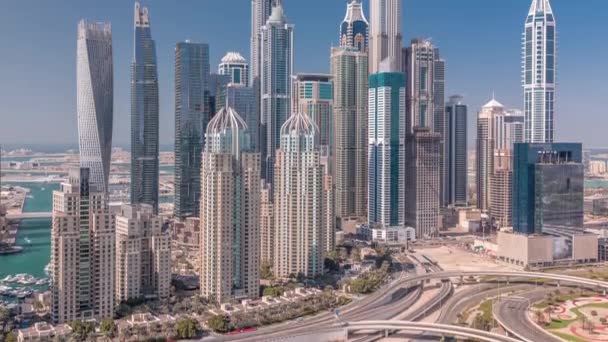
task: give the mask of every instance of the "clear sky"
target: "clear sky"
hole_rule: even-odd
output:
[[[77,142],[76,99],[76,26],[80,18],[112,22],[113,27],[115,86],[114,137],[115,145],[129,143],[130,105],[129,68],[133,52],[133,0],[0,0],[0,143],[24,143],[48,144]],[[469,105],[470,140],[474,139],[474,126],[477,111],[495,92],[497,99],[508,107],[521,108],[523,103],[521,84],[521,33],[531,0],[404,0],[404,44],[414,37],[431,37],[447,62],[447,94],[460,93]],[[608,95],[607,43],[608,29],[608,0],[551,0],[557,20],[559,36],[558,69],[558,99],[556,117],[557,139],[561,141],[582,141],[588,147],[608,146],[606,135],[608,119],[604,96]],[[150,7],[153,36],[157,43],[160,85],[161,117],[161,143],[172,143],[174,136],[174,47],[176,42],[189,39],[210,44],[213,71],[226,51],[238,51],[249,60],[250,0],[148,0],[142,2]],[[295,71],[300,72],[329,72],[329,47],[338,43],[338,26],[344,17],[347,0],[283,0],[288,21],[295,24]],[[364,0],[365,11],[369,10],[368,0]]]

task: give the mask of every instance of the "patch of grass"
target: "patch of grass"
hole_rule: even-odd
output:
[[[568,320],[564,320],[552,319],[552,320],[550,324],[545,326],[544,328],[549,330],[560,329],[566,328],[568,326],[572,323],[578,320],[578,316],[576,319]]]
[[[578,337],[571,335],[563,333],[555,332],[550,332],[553,334],[567,341],[572,342],[588,342],[588,340],[582,339]]]
[[[492,320],[493,319],[492,308],[492,301],[490,300],[486,300],[479,305],[479,309],[482,313],[483,318],[488,320]]]

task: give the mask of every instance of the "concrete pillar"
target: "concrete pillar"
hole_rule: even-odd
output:
[[[387,338],[388,338],[389,334],[389,333],[388,329],[385,329],[384,333],[384,337]]]
[[[559,290],[560,286],[560,282],[561,281],[557,280],[557,287]]]

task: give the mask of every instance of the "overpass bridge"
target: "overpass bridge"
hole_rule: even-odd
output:
[[[412,277],[404,278],[402,283],[419,282],[434,279],[438,279],[461,278],[471,276],[482,276],[506,278],[507,283],[511,279],[516,279],[521,278],[533,280],[536,279],[546,279],[556,281],[559,287],[560,282],[585,286],[591,287],[603,290],[605,295],[608,290],[608,282],[566,275],[538,272],[512,271],[446,271],[442,272],[437,272],[418,275]]]
[[[346,323],[345,327],[347,334],[352,332],[361,331],[369,332],[370,331],[384,331],[387,337],[389,332],[400,331],[420,332],[457,337],[468,338],[480,341],[491,342],[522,342],[517,339],[497,334],[461,326],[441,324],[417,322],[399,321],[362,321]]]
[[[5,217],[9,220],[31,219],[51,218],[52,216],[52,212],[24,212],[20,214],[10,214]]]

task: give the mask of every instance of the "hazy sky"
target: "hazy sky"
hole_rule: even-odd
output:
[[[0,137],[0,143],[77,143],[76,96],[76,26],[80,19],[111,21],[113,26],[115,83],[114,140],[116,145],[129,143],[130,107],[129,69],[133,53],[133,0],[0,0]],[[474,138],[474,125],[478,108],[486,102],[494,91],[498,100],[508,107],[521,108],[523,102],[521,84],[521,33],[531,0],[404,0],[404,43],[421,36],[433,38],[447,62],[447,95],[458,93],[464,95],[469,107],[470,139]],[[557,110],[556,115],[557,139],[561,141],[582,141],[589,147],[607,146],[608,111],[603,97],[608,95],[607,38],[608,34],[608,0],[552,0],[559,33]],[[161,143],[172,143],[174,136],[174,47],[176,42],[188,39],[211,44],[211,70],[216,69],[220,59],[226,51],[238,51],[249,60],[250,0],[150,0],[142,2],[150,7],[153,36],[156,40],[159,67],[161,114]],[[338,43],[338,26],[344,17],[347,0],[283,0],[288,22],[295,24],[295,71],[300,72],[329,72],[329,47]],[[365,11],[369,10],[368,0],[364,0]]]

